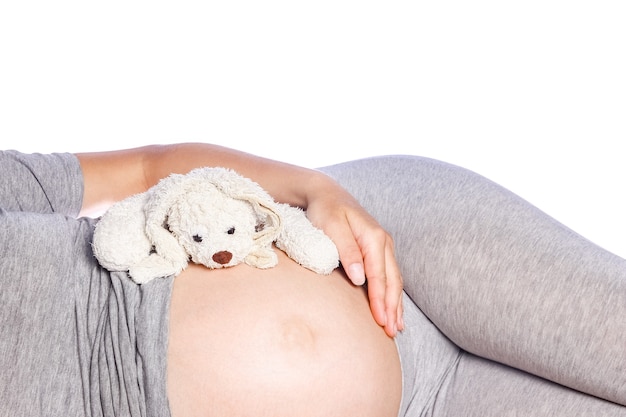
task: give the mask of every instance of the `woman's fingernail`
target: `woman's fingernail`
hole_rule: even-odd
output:
[[[354,263],[349,266],[349,268],[348,273],[351,280],[355,285],[361,285],[365,283],[365,276],[364,272],[363,265],[359,263]]]

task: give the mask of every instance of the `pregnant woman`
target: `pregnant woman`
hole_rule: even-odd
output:
[[[601,250],[510,193],[470,172],[438,162],[416,157],[375,158],[324,168],[321,173],[207,144],[182,144],[87,154],[26,155],[10,151],[0,153],[0,266],[0,415],[173,416],[313,416],[528,415],[540,409],[545,415],[625,415],[626,393],[626,266],[623,260]],[[90,245],[97,214],[116,201],[145,190],[172,172],[184,173],[198,166],[227,166],[258,182],[277,200],[306,208],[308,217],[337,243],[343,267],[325,277],[302,268],[278,251],[279,264],[265,271],[242,265],[218,271],[192,265],[174,279],[157,279],[138,287],[124,273],[110,273],[96,264]]]

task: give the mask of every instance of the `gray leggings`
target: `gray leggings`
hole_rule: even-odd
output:
[[[402,416],[626,416],[626,261],[596,246],[509,191],[470,171],[431,159],[407,156],[373,158],[322,168],[351,191],[393,236],[405,283],[405,330],[397,339],[404,375]]]

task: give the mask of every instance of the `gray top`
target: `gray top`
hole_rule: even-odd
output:
[[[28,155],[12,151],[0,152],[0,323],[0,415],[5,416],[169,416],[166,388],[167,331],[172,279],[158,279],[139,287],[122,273],[110,273],[99,266],[92,254],[90,244],[96,219],[76,218],[82,202],[83,181],[79,163],[72,154]]]

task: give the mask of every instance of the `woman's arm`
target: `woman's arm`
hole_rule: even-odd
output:
[[[374,318],[391,337],[403,328],[401,299],[402,281],[396,261],[391,237],[359,204],[353,197],[333,180],[321,172],[256,156],[216,145],[200,143],[187,143],[171,145],[156,145],[124,150],[77,154],[83,171],[85,188],[81,215],[93,215],[103,211],[113,203],[129,196],[146,190],[171,173],[185,173],[200,166],[220,166],[230,168],[257,182],[278,201],[305,208],[311,221],[327,233],[337,245],[341,261],[348,276],[355,285],[362,285],[367,277],[370,302]]]
[[[243,175],[255,180],[279,201],[300,206],[307,206],[307,182],[321,180],[324,176],[316,171],[259,157],[239,151],[211,144],[197,143],[186,143],[170,145],[154,145],[137,148],[104,152],[84,153],[77,154],[83,170],[85,185],[85,192],[82,215],[94,214],[105,210],[109,205],[126,197],[146,190],[171,173],[185,173],[200,166],[221,166],[231,168]]]

